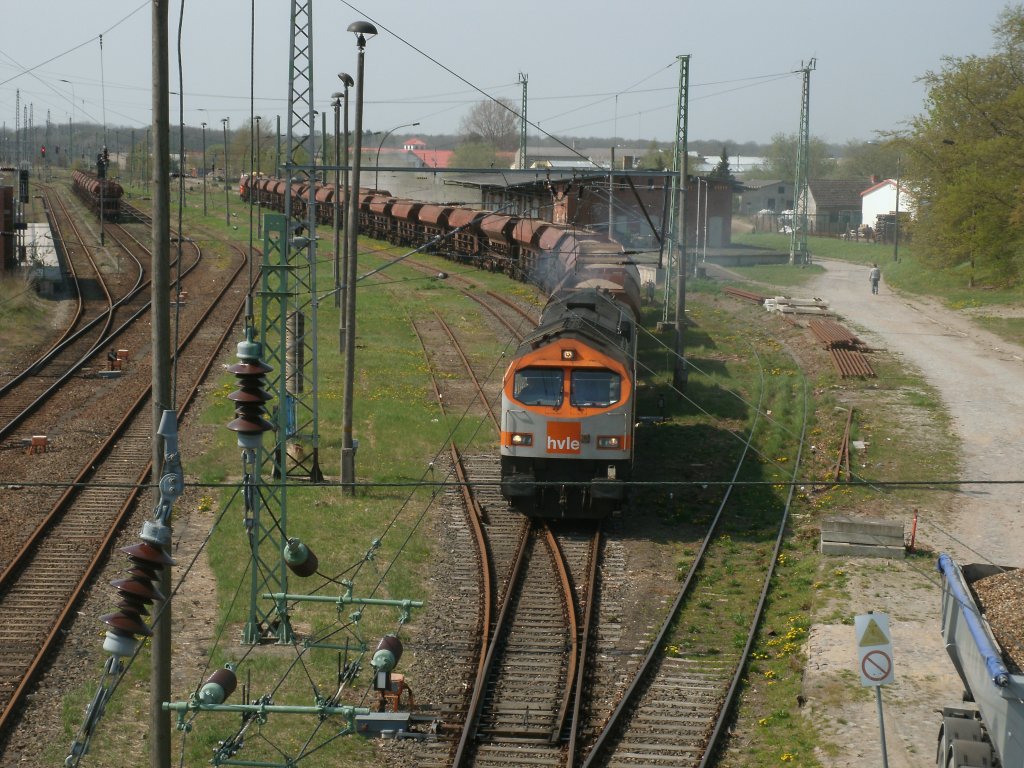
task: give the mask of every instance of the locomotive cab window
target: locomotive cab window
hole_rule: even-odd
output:
[[[580,407],[606,407],[619,402],[621,395],[621,379],[619,374],[606,370],[594,371],[574,370],[571,374],[571,385],[570,401],[573,406]]]
[[[516,400],[524,404],[556,407],[561,405],[563,398],[563,375],[561,369],[525,368],[515,373],[513,394]]]

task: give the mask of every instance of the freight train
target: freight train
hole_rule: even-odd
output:
[[[97,216],[101,216],[106,221],[116,222],[121,220],[122,211],[121,207],[123,192],[121,185],[112,179],[100,178],[91,173],[77,170],[73,174],[73,189],[75,193]]]
[[[502,493],[512,506],[531,516],[549,518],[598,518],[617,511],[629,500],[627,491],[633,462],[636,374],[636,324],[641,304],[639,272],[619,243],[601,234],[561,224],[461,206],[400,199],[384,191],[360,189],[358,209],[360,233],[401,246],[431,245],[430,250],[450,259],[534,283],[550,297],[536,329],[519,345],[503,379],[500,439]],[[317,222],[333,223],[333,186],[293,184],[292,211],[300,220],[308,218],[310,204],[316,205]],[[240,195],[274,210],[283,210],[286,181],[265,177],[241,180]]]

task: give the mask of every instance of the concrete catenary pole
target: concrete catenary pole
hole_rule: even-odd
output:
[[[158,431],[163,411],[172,407],[169,361],[170,345],[169,257],[170,253],[169,121],[168,8],[167,2],[153,2],[152,7],[152,98],[154,149],[152,212],[152,319],[151,332],[152,354],[152,399],[153,447],[152,480],[155,488],[161,480],[164,445]],[[150,764],[152,768],[170,768],[171,714],[163,711],[163,702],[170,700],[171,620],[170,600],[162,604],[158,620],[153,627],[150,694]],[[171,593],[171,567],[160,569],[157,581],[160,591],[168,597]]]

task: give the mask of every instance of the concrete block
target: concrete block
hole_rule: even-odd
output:
[[[905,558],[906,550],[904,546],[878,546],[821,541],[821,554],[863,557],[873,557],[899,559]]]
[[[905,557],[905,537],[902,523],[882,520],[873,520],[844,517],[826,518],[822,523],[820,539],[822,554],[851,554],[863,556],[888,557]]]

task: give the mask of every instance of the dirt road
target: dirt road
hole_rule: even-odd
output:
[[[867,267],[820,260],[827,271],[804,290],[827,301],[843,321],[872,347],[888,350],[917,370],[936,389],[952,419],[952,428],[962,445],[962,480],[967,481],[955,499],[954,512],[943,520],[921,519],[917,540],[934,551],[946,551],[962,562],[987,562],[1024,566],[1024,528],[1021,485],[971,485],[969,481],[1004,481],[1024,478],[1021,460],[1024,455],[1024,348],[1014,346],[979,328],[964,314],[951,311],[932,301],[898,295],[886,285],[884,275],[878,296],[871,293]],[[860,687],[853,627],[844,621],[872,609],[890,614],[896,682],[882,690],[889,768],[920,768],[934,765],[940,706],[958,704],[961,688],[939,636],[939,579],[932,569],[919,563],[853,558],[835,562],[849,576],[849,602],[832,607],[843,619],[822,619],[811,628],[804,679],[805,713],[833,746],[816,755],[822,765],[838,768],[881,764],[881,743],[874,689]]]
[[[898,295],[883,283],[877,296],[871,295],[867,268],[840,262],[819,261],[828,271],[809,286],[810,290],[828,300],[832,308],[860,331],[863,339],[871,345],[888,349],[918,369],[926,380],[938,390],[963,447],[963,480],[987,481],[1019,480],[1024,476],[1021,460],[1024,454],[1024,347],[1012,345],[973,324],[968,316],[945,309],[935,302]],[[919,533],[934,547],[951,553],[956,559],[1024,566],[1024,522],[1021,518],[1024,490],[1018,485],[964,485],[959,515],[949,530],[929,529],[927,520]]]

